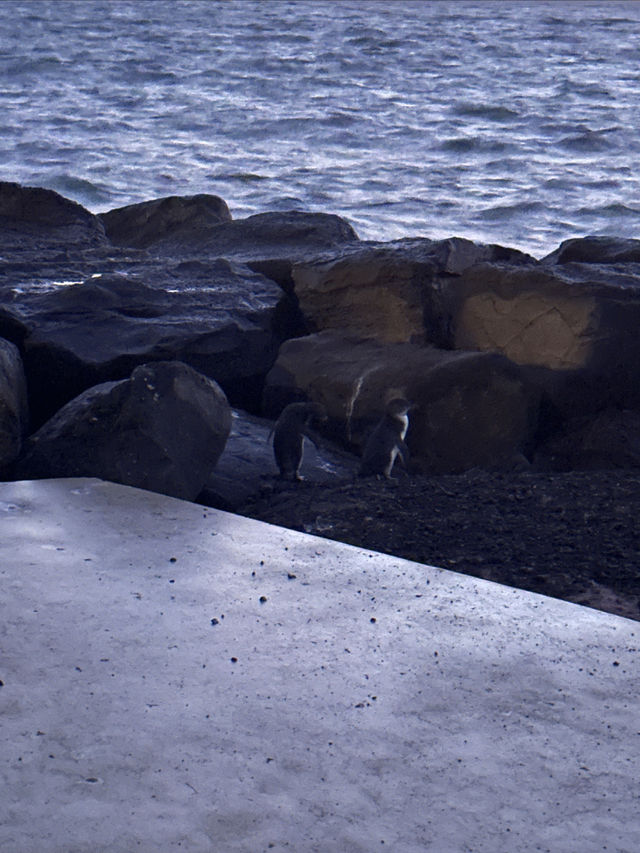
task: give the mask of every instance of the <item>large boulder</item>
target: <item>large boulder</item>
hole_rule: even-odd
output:
[[[259,406],[263,379],[275,360],[279,344],[287,332],[287,311],[283,304],[289,299],[276,284],[244,266],[222,261],[192,261],[151,269],[140,268],[147,281],[134,276],[114,275],[96,276],[82,283],[35,296],[12,306],[13,312],[29,330],[23,340],[24,360],[29,382],[30,404],[34,425],[40,425],[60,407],[87,388],[104,381],[127,377],[136,365],[151,361],[173,359],[183,361],[220,383],[234,404],[255,411]]]
[[[104,229],[99,219],[77,203],[65,198],[52,190],[36,187],[26,187],[16,183],[0,181],[0,245],[4,249],[10,247],[18,249],[28,242],[42,247],[46,245],[66,247],[76,244],[87,246],[107,243]]]
[[[636,336],[629,327],[637,328],[637,313],[640,306],[640,264],[626,264],[622,266],[601,266],[593,264],[569,263],[554,266],[535,264],[520,266],[482,263],[470,268],[448,288],[445,300],[447,315],[442,318],[452,331],[451,343],[456,347],[500,351],[517,363],[539,365],[557,369],[572,369],[602,362],[602,356],[619,345],[621,335],[626,350]]]
[[[311,329],[318,331],[333,329],[358,337],[374,339],[382,343],[415,342],[428,342],[440,345],[445,335],[438,321],[440,279],[458,276],[469,267],[482,261],[506,260],[517,264],[531,259],[517,251],[493,245],[483,245],[459,238],[436,241],[424,238],[398,240],[387,243],[366,243],[344,248],[340,252],[295,264],[292,273],[300,308]]]
[[[0,338],[0,471],[10,465],[18,456],[22,447],[22,441],[28,427],[28,413],[26,383],[22,362],[17,347],[5,340]]]
[[[581,238],[574,238],[566,240],[553,252],[541,260],[542,264],[562,264],[576,262],[606,264],[631,263],[640,263],[640,240],[610,236],[588,236]]]
[[[114,245],[138,248],[146,248],[160,240],[166,239],[177,233],[188,233],[232,220],[226,201],[215,195],[198,194],[191,196],[171,196],[142,202],[111,210],[99,215],[109,239]]]
[[[14,183],[0,182],[0,301],[4,306],[22,303],[34,294],[80,282],[93,274],[125,269],[140,260],[140,253],[133,250],[126,251],[115,248],[106,237],[102,223],[99,218],[81,206],[51,190],[24,186]]]
[[[196,499],[224,448],[230,427],[230,408],[223,392],[216,383],[184,364],[177,362],[161,362],[138,366],[127,380],[104,383],[86,391],[65,406],[26,442],[24,455],[18,463],[18,476],[31,479],[55,477],[96,477],[188,500]]]
[[[215,225],[181,229],[154,244],[149,250],[155,255],[163,257],[224,257],[248,264],[251,268],[268,276],[289,292],[293,289],[291,274],[292,264],[327,251],[341,251],[360,240],[349,222],[336,215],[292,210],[267,212]]]
[[[607,406],[640,408],[640,335],[640,264],[605,265],[568,262],[560,265],[533,264],[518,266],[503,264],[478,264],[468,269],[442,292],[440,322],[449,335],[448,345],[461,349],[499,352],[514,362],[529,368],[564,416],[601,409]]]
[[[490,353],[444,351],[410,344],[386,344],[344,337],[340,333],[324,332],[288,341],[282,346],[276,364],[267,377],[265,404],[267,410],[277,410],[293,399],[310,399],[325,406],[329,415],[329,434],[352,446],[361,448],[371,427],[380,416],[388,399],[393,396],[404,396],[414,403],[407,440],[415,468],[426,473],[456,473],[475,467],[508,468],[527,464],[524,454],[530,452],[537,423],[538,395],[524,378],[518,367],[502,356]]]

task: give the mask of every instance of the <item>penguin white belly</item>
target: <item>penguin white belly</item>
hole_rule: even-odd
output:
[[[398,417],[398,420],[402,421],[403,425],[400,435],[401,439],[404,440],[408,429],[409,419],[406,413],[403,415]],[[397,448],[395,452],[397,456]]]

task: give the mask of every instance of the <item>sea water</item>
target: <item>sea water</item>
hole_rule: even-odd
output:
[[[348,219],[362,238],[387,240],[418,235],[439,238],[455,235],[513,246],[541,257],[569,237],[591,234],[640,235],[640,133],[640,2],[461,0],[436,2],[355,0],[5,0],[0,5],[0,179],[53,188],[96,212],[165,195],[211,193],[224,197],[234,217],[290,208],[336,213]]]

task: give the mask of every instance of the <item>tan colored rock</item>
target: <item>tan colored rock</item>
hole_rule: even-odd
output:
[[[451,328],[452,343],[456,348],[500,352],[518,364],[546,367],[555,370],[589,369],[604,372],[614,370],[619,362],[638,363],[640,352],[636,332],[640,318],[640,277],[634,264],[627,269],[587,264],[568,263],[561,266],[532,265],[480,264],[469,269],[450,285],[443,302],[446,306],[443,322]]]
[[[479,245],[459,238],[445,240],[411,239],[382,243],[365,243],[351,249],[344,249],[337,255],[295,265],[293,271],[296,294],[303,314],[314,330],[334,329],[365,339],[374,339],[381,343],[424,342],[438,343],[442,332],[433,318],[439,316],[439,288],[437,276],[458,274],[482,260],[490,260],[505,256],[517,261],[525,257],[516,251],[494,246]]]
[[[296,265],[293,272],[296,293],[303,314],[313,327],[320,330],[333,329],[364,338],[372,338],[384,343],[393,343],[424,339],[422,292],[427,282],[432,279],[435,268],[430,261],[422,262],[400,257],[389,249],[368,247],[330,261]]]
[[[432,473],[457,472],[474,467],[510,467],[517,462],[521,463],[536,426],[537,398],[517,367],[502,356],[488,353],[444,351],[412,344],[387,344],[348,338],[336,332],[324,332],[286,342],[281,348],[277,363],[267,377],[266,401],[281,406],[286,399],[307,398],[326,405],[334,435],[360,448],[371,426],[380,416],[388,399],[393,396],[405,396],[415,404],[407,440],[412,453],[412,464],[419,470]]]
[[[470,295],[463,303],[456,319],[455,344],[457,348],[500,352],[518,364],[530,364],[562,369],[581,367],[586,363],[591,351],[592,318],[597,308],[592,297],[578,298],[532,291],[521,293],[508,299],[490,291]]]

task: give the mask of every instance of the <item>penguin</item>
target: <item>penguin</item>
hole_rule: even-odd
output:
[[[290,479],[294,481],[300,481],[299,469],[302,461],[304,438],[308,438],[318,447],[315,437],[309,427],[311,420],[327,421],[327,412],[322,404],[310,402],[299,402],[287,405],[281,413],[272,430],[274,455],[282,479]]]
[[[406,435],[409,422],[408,413],[412,406],[405,398],[395,397],[388,402],[385,413],[372,432],[367,441],[364,448],[359,472],[359,476],[382,475],[388,479],[392,479],[391,472],[398,454],[406,468],[409,460],[409,451],[404,439]]]

